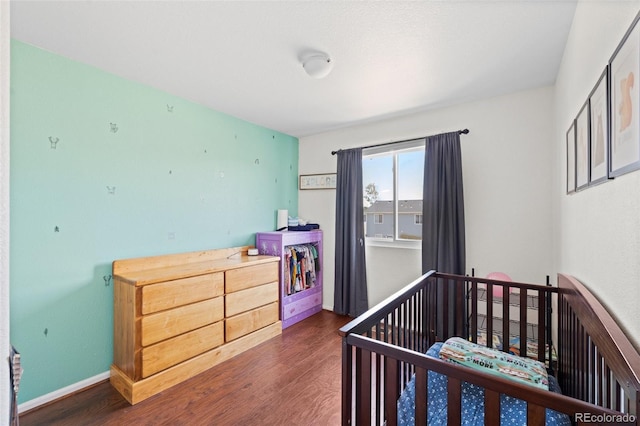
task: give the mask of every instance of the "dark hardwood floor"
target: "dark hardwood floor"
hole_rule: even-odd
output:
[[[191,379],[137,404],[132,406],[106,381],[83,391],[20,415],[20,425],[240,425],[340,425],[341,361],[341,340],[337,330],[351,319],[327,311],[323,311],[284,330],[282,334]]]

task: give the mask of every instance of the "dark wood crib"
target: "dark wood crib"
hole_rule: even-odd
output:
[[[426,425],[428,413],[428,372],[446,375],[446,422],[454,426],[461,423],[463,382],[484,388],[484,424],[499,425],[501,396],[507,395],[526,402],[526,425],[544,425],[547,409],[566,414],[572,423],[608,424],[615,423],[638,424],[637,416],[640,412],[640,355],[614,319],[592,294],[575,277],[559,274],[557,287],[445,274],[431,271],[340,329],[342,337],[342,425],[396,425],[398,421],[398,401],[410,380],[415,381],[415,424]],[[562,389],[562,395],[428,356],[426,352],[434,343],[454,336],[462,337],[470,341],[543,361]]]

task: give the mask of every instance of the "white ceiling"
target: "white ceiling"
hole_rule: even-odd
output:
[[[13,0],[11,6],[11,37],[151,86],[257,124],[299,137],[373,120],[554,84],[575,10],[576,0],[358,1],[39,1]],[[327,51],[335,64],[331,74],[320,81],[304,74],[299,57],[309,50]]]

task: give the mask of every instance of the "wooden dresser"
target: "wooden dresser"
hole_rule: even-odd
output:
[[[282,333],[282,326],[279,317],[279,258],[271,256],[247,256],[248,246],[141,258],[113,261],[114,303],[114,357],[110,379],[111,383],[131,404],[135,404],[267,340]]]

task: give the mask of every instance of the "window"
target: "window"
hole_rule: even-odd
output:
[[[368,242],[396,243],[403,244],[422,239],[422,197],[424,154],[424,139],[419,139],[406,142],[372,148],[363,151],[363,171],[364,211],[367,218],[365,232]]]

